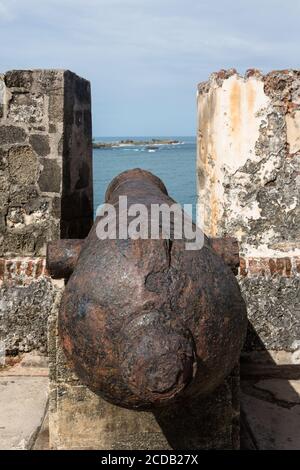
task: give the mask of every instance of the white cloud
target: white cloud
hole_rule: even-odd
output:
[[[4,1],[0,1],[0,22],[10,21],[13,19],[13,15],[10,9],[10,2],[6,1],[2,0]]]

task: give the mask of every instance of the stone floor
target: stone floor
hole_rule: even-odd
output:
[[[242,381],[242,392],[241,397],[243,428],[242,439],[242,447],[263,450],[271,449],[276,450],[289,450],[300,449],[300,380],[270,379],[262,380]]]
[[[251,357],[246,358],[246,362],[241,361],[241,425],[241,448],[264,450],[291,450],[300,449],[300,369],[299,358],[294,354],[281,351],[275,352],[265,351],[258,353],[251,353]]]
[[[0,449],[24,449],[43,450],[48,449],[49,443],[48,416],[47,412],[48,390],[48,369],[46,359],[34,353],[24,355],[21,359],[10,361],[6,367],[0,369]],[[249,374],[249,366],[247,369],[248,373],[244,374],[245,366],[242,366],[241,397],[241,449],[300,449],[300,376],[295,379],[274,377],[262,378],[260,373],[256,371]],[[263,375],[269,376],[276,375],[273,368],[266,370],[264,363]]]
[[[34,353],[30,353],[17,360],[10,360],[8,366],[0,368],[0,450],[17,450],[30,449],[37,445],[40,440],[41,430],[45,421],[45,416],[47,408],[48,394],[48,370],[45,358]]]

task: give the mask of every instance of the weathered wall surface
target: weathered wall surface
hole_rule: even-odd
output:
[[[300,334],[300,243],[299,239],[300,217],[299,195],[300,191],[300,71],[275,71],[263,76],[258,70],[250,70],[242,77],[234,69],[213,74],[208,81],[198,86],[198,110],[199,126],[197,168],[198,176],[198,221],[208,235],[214,236],[231,235],[237,237],[240,243],[241,265],[239,276],[240,285],[247,302],[249,320],[252,326],[249,330],[246,346],[248,350],[265,348],[273,350],[283,350],[292,351],[299,346]]]
[[[29,70],[25,71],[10,71],[0,76],[0,340],[5,342],[7,354],[34,349],[46,350],[46,328],[48,313],[57,293],[57,286],[50,280],[45,270],[46,241],[62,238],[80,238],[88,234],[92,221],[92,150],[90,88],[89,82],[68,71],[58,70]]]

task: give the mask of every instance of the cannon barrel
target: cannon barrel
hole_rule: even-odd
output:
[[[59,333],[67,359],[81,380],[93,391],[114,404],[137,410],[150,409],[187,399],[194,396],[204,396],[212,392],[231,371],[238,360],[246,330],[246,310],[238,284],[232,271],[236,271],[239,261],[237,242],[233,238],[217,239],[204,238],[204,246],[198,250],[186,250],[184,239],[171,238],[145,239],[116,238],[98,239],[97,225],[103,216],[98,216],[86,240],[63,240],[48,244],[47,265],[50,275],[68,279],[59,311]],[[117,234],[119,229],[120,196],[127,196],[128,204],[141,204],[150,209],[152,204],[174,204],[161,180],[151,173],[138,169],[134,169],[120,174],[109,185],[104,199],[115,207]],[[152,214],[149,209],[149,223]]]

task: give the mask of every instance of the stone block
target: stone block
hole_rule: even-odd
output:
[[[42,170],[38,182],[39,188],[41,192],[51,192],[60,193],[61,189],[61,185],[62,173],[61,168],[58,163],[55,159],[44,158],[39,160],[42,166]]]
[[[11,144],[22,143],[24,142],[26,138],[26,134],[23,128],[11,125],[2,125],[1,123],[0,128],[0,139],[1,145],[6,145]]]
[[[24,94],[15,94],[12,98],[9,105],[8,117],[11,122],[15,123],[19,123],[28,126],[32,128],[44,129],[44,122],[45,118],[44,111],[44,95]]]
[[[196,399],[174,406],[152,412],[137,412],[118,407],[107,402],[89,390],[69,368],[60,344],[57,332],[57,313],[59,301],[58,298],[49,318],[48,339],[50,375],[49,421],[50,447],[54,449],[134,450],[207,449],[239,449],[239,372],[237,367],[220,387],[209,397],[202,399]]]
[[[50,153],[49,138],[47,135],[39,134],[32,134],[29,139],[30,144],[38,156],[44,157],[48,155]]]
[[[7,159],[8,163],[8,168],[10,180],[11,184],[23,186],[26,185],[26,186],[34,184],[36,181],[39,168],[39,163],[36,154],[32,150],[30,146],[16,146],[9,150]]]
[[[57,94],[52,94],[49,98],[49,106],[48,110],[49,116],[49,121],[52,123],[58,124],[63,122],[64,114],[64,103],[63,94],[61,93],[55,93]]]
[[[12,70],[14,71],[10,71],[5,74],[5,78],[6,86],[10,88],[21,88],[25,90],[26,91],[30,91],[31,86],[33,81],[33,76],[32,71],[26,70],[27,71],[21,70]]]

